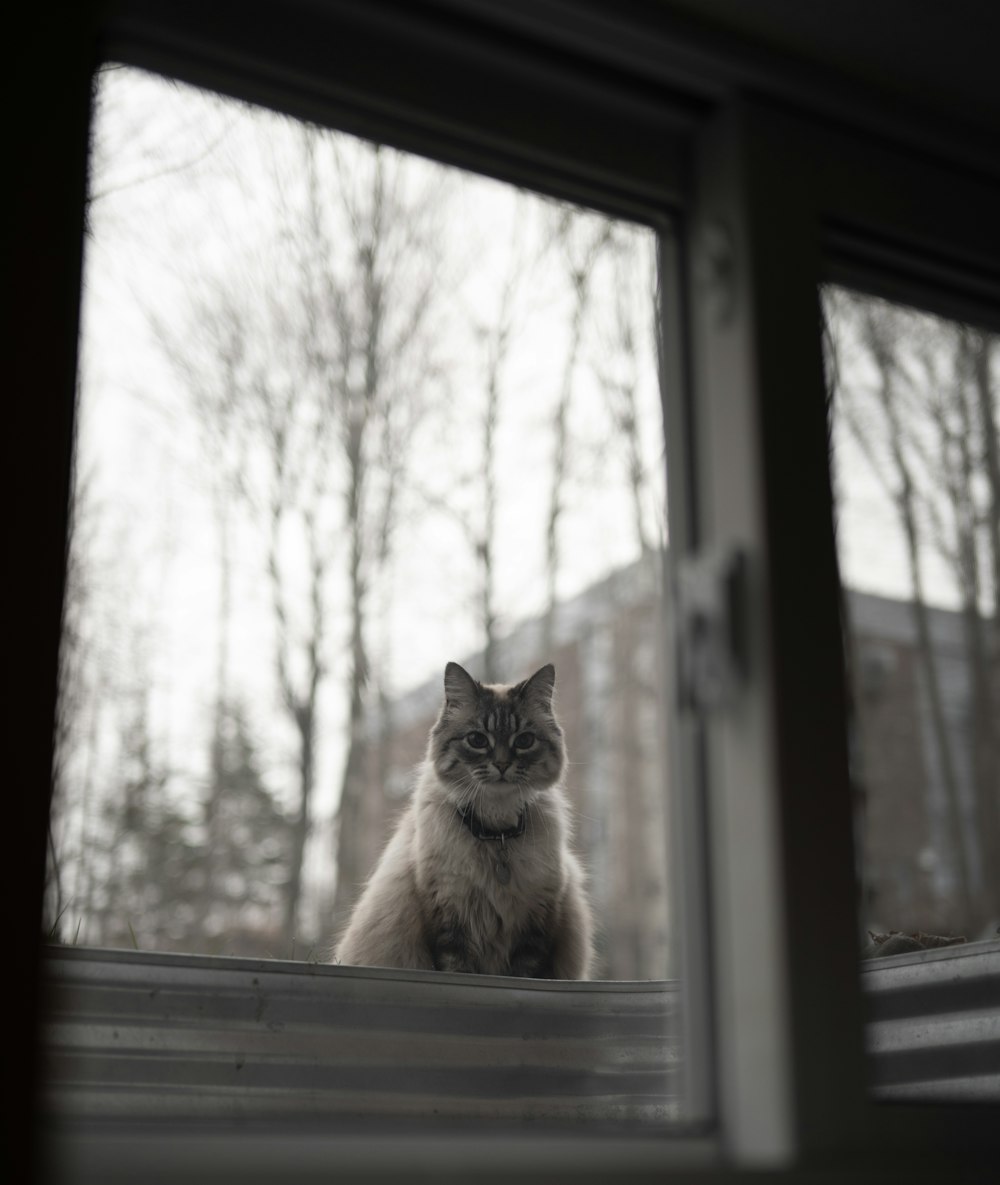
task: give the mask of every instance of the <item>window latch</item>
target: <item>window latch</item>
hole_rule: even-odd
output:
[[[733,703],[746,678],[746,641],[745,632],[746,560],[743,551],[733,548],[681,557],[677,571],[675,601],[675,648],[679,705],[682,710],[702,712],[724,709]]]

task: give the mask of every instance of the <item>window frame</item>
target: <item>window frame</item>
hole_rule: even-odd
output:
[[[27,524],[44,555],[36,579],[23,582],[27,731],[18,785],[49,785],[70,467],[90,81],[99,60],[122,60],[462,166],[657,225],[663,210],[677,218],[678,315],[664,325],[678,398],[667,412],[673,562],[716,545],[742,549],[748,558],[749,679],[735,706],[678,723],[674,759],[691,784],[682,840],[705,850],[705,874],[685,899],[685,931],[708,910],[707,940],[691,931],[691,988],[702,1008],[693,1014],[695,1040],[712,1041],[714,1074],[694,1084],[697,1098],[717,1106],[715,1139],[696,1154],[732,1167],[806,1164],[834,1153],[871,1165],[876,1157],[988,1148],[995,1108],[875,1105],[866,1095],[846,752],[845,709],[816,285],[825,277],[890,284],[897,296],[929,287],[947,307],[1000,308],[1000,191],[995,174],[947,156],[937,137],[885,140],[754,98],[723,69],[698,86],[675,57],[656,73],[633,44],[575,44],[560,35],[558,4],[532,30],[501,22],[490,5],[305,2],[225,4],[129,0],[110,5],[93,0],[55,30],[30,17],[17,83],[38,101],[25,115],[15,147],[37,182],[20,202],[13,276],[29,293],[12,318],[16,386],[42,394],[22,401],[22,487],[34,511]],[[41,897],[48,804],[41,793],[23,804],[37,900]],[[681,1138],[621,1153],[648,1170],[689,1163],[695,1147]],[[17,1115],[30,1121],[35,1024],[28,1023],[9,1065],[21,1074]],[[25,1017],[37,1021],[37,912],[27,909],[17,931],[36,958],[20,985]],[[43,101],[29,63],[45,59],[64,84]],[[820,720],[808,711],[814,686],[824,687],[828,710]]]
[[[900,1105],[871,1099],[862,1037],[865,1008],[857,973],[859,942],[846,745],[846,707],[818,296],[820,282],[833,278],[944,313],[1000,324],[1000,235],[993,217],[999,189],[993,179],[906,146],[890,145],[748,99],[738,99],[703,139],[695,217],[692,301],[700,376],[696,378],[703,546],[737,544],[751,555],[746,614],[758,695],[709,724],[709,762],[740,777],[710,777],[712,853],[716,970],[721,1126],[745,1155],[821,1157],[838,1148],[928,1155],[958,1146],[980,1152],[989,1147],[997,1110],[987,1105]],[[764,1043],[787,1054],[760,1092],[759,1058],[752,1052],[770,1018]],[[755,916],[766,874],[775,877],[766,918]],[[713,290],[722,283],[727,314],[713,313]],[[720,280],[718,253],[720,227],[729,246]],[[750,851],[740,850],[755,823],[762,831]],[[754,871],[767,843],[772,854]],[[826,712],[816,715],[817,688]]]

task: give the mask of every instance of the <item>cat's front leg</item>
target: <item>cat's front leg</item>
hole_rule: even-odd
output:
[[[472,949],[466,929],[455,920],[445,920],[433,927],[428,937],[431,956],[435,970],[468,973],[479,973],[481,969],[475,951]]]
[[[553,929],[552,965],[551,976],[556,979],[588,979],[592,973],[593,955],[593,922],[590,908],[582,889],[582,873],[575,858],[569,857],[567,861],[568,882]]]
[[[532,978],[553,978],[553,941],[551,933],[540,924],[534,924],[520,935],[512,950],[509,965],[509,972],[512,976]]]

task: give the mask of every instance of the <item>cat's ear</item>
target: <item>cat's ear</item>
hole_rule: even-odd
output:
[[[532,702],[536,707],[550,714],[552,713],[552,702],[555,680],[555,670],[553,665],[549,663],[542,667],[523,684],[519,693],[523,700]]]
[[[463,667],[453,661],[446,664],[444,676],[444,684],[446,708],[469,709],[475,705],[478,695],[478,685]]]

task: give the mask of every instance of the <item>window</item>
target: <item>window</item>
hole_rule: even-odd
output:
[[[309,117],[354,131],[641,221],[653,210],[675,210],[677,271],[663,274],[680,316],[667,330],[692,348],[664,351],[679,398],[667,407],[674,558],[741,557],[745,584],[724,622],[738,627],[737,693],[680,721],[672,753],[692,790],[676,837],[700,856],[687,887],[684,966],[691,979],[689,1028],[712,1051],[693,1093],[714,1106],[715,1127],[704,1144],[565,1142],[558,1165],[660,1170],[686,1156],[716,1158],[737,1176],[747,1164],[844,1163],[870,1171],[907,1155],[929,1172],[974,1169],[995,1136],[995,1114],[967,1107],[873,1105],[868,1098],[858,957],[839,574],[834,540],[818,285],[828,280],[965,323],[991,325],[1000,287],[996,173],[970,101],[963,135],[937,137],[929,121],[898,119],[873,96],[856,105],[845,87],[805,80],[747,46],[616,21],[589,4],[572,22],[557,4],[541,15],[502,17],[486,3],[400,7],[296,6],[278,35],[268,5],[242,5],[239,19],[135,2],[101,28],[101,53]],[[16,362],[20,385],[58,398],[56,421],[24,399],[26,484],[41,516],[47,584],[58,585],[67,489],[71,332],[79,276],[52,264],[52,241],[74,259],[82,219],[85,99],[99,22],[84,9],[60,40],[37,33],[24,60],[49,62],[65,83],[52,122],[26,103],[21,175],[52,182],[21,202]],[[24,739],[29,788],[40,784],[48,757],[58,608],[44,579],[22,616],[38,670],[27,701],[41,706]],[[360,1173],[386,1167],[402,1146],[385,1140],[287,1145],[262,1139],[240,1145],[256,1165],[322,1169],[334,1156]],[[471,1143],[406,1145],[407,1163],[462,1175],[489,1156],[500,1172],[538,1169],[537,1146]],[[195,1143],[107,1139],[83,1138],[94,1172],[129,1174],[155,1151],[182,1176]],[[226,1171],[242,1153],[219,1134],[197,1148]],[[44,822],[31,815],[24,835],[44,835]],[[23,1005],[31,1016],[33,982],[26,978]],[[986,978],[997,954],[985,949]]]
[[[441,703],[444,663],[455,658],[486,683],[517,681],[553,660],[570,764],[566,780],[597,918],[599,980],[668,978],[662,575],[666,534],[662,415],[657,377],[657,243],[652,230],[117,65],[107,65],[96,86],[74,491],[46,931],[67,944],[326,961],[409,793]]]
[[[667,538],[658,229],[671,233],[667,209],[645,226],[120,65],[106,63],[95,80],[76,444],[45,922],[51,992],[44,1099],[55,1124],[215,1116],[232,1090],[240,1121],[421,1122],[447,1132],[458,1122],[659,1131],[687,1116],[680,1091],[676,941],[668,885],[665,568]],[[488,683],[516,680],[554,660],[557,710],[570,754],[566,784],[596,925],[594,984],[491,984],[330,967],[334,944],[409,795],[439,709],[448,658]],[[271,960],[278,966],[155,957],[153,953]],[[247,1029],[240,993],[260,1001]],[[315,1083],[311,1105],[295,1089],[306,1078]],[[90,1007],[108,1019],[80,1025]]]
[[[890,1098],[994,1098],[997,1080],[989,1068],[995,1019],[984,1020],[985,1050],[972,1035],[996,965],[996,944],[987,944],[980,967],[986,974],[955,1012],[970,1009],[952,1028],[968,1040],[966,1070],[979,1083],[916,1083],[919,1061],[933,1062],[935,1041],[945,1042],[949,1002],[932,1002],[931,975],[947,970],[943,954],[929,955],[909,976],[910,998],[877,1002],[872,970],[865,971],[863,994],[853,994],[851,980],[861,944],[849,847],[853,820],[845,744],[844,657],[831,495],[826,476],[829,440],[818,329],[822,322],[816,284],[832,273],[842,282],[865,283],[898,300],[905,292],[974,323],[977,298],[996,301],[984,258],[993,259],[988,201],[975,183],[957,188],[955,173],[935,170],[919,153],[880,151],[863,138],[818,129],[797,116],[744,104],[722,118],[702,143],[700,198],[692,234],[696,373],[702,377],[694,417],[700,424],[697,482],[704,550],[717,547],[746,552],[746,684],[770,689],[710,714],[706,724],[713,868],[712,891],[723,896],[731,930],[716,961],[719,1036],[730,1026],[732,1072],[720,1050],[720,1106],[740,1136],[752,1141],[765,1123],[790,1119],[789,1112],[745,1106],[764,1058],[761,1044],[784,1055],[767,1083],[772,1101],[788,1088],[800,1135],[817,1148],[828,1137],[841,1142],[852,1122],[902,1140],[934,1139],[905,1108],[885,1105]],[[857,1038],[866,1016],[874,1019],[868,1038],[874,1051],[902,1054],[890,1076],[864,1062]],[[787,960],[789,984],[809,985],[785,998],[769,976],[775,960]],[[964,202],[965,219],[941,222],[946,195]],[[902,215],[918,176],[930,204]],[[740,905],[772,895],[777,911],[765,917]],[[857,1105],[871,1079],[879,1085],[877,1109]],[[969,1111],[955,1111],[947,1122],[972,1125],[970,1141],[982,1140]],[[828,1129],[830,1097],[852,1100]],[[783,1019],[774,1018],[759,1000],[749,1012],[748,1000],[762,991]],[[921,1027],[929,1047],[905,1046]],[[942,1025],[922,1023],[925,1007],[942,1018]],[[973,973],[972,951],[957,974]],[[762,858],[758,866],[746,857],[749,846]],[[757,432],[758,450],[744,447]],[[753,1114],[752,1132],[739,1124]],[[965,1053],[953,1058],[956,1076]]]
[[[949,966],[957,983],[978,955],[965,944],[996,950],[998,887],[997,714],[995,705],[1000,657],[997,640],[998,407],[994,333],[836,286],[824,291],[838,549],[842,576],[842,609],[852,714],[851,749],[863,955],[870,960],[913,952],[913,971],[926,977]],[[992,1097],[998,1080],[988,1052],[977,1070],[974,1055],[952,1081],[932,1081],[936,1044],[978,1044],[974,1013],[965,1025],[951,1017],[952,1034],[946,1034],[947,1001],[938,1017],[929,997],[923,1011],[924,1044],[908,1049],[913,1065],[901,1087],[915,1097]],[[883,1041],[893,1041],[893,1019],[885,1020]],[[903,1032],[908,1012],[894,1026]]]
[[[839,288],[830,288],[824,302],[830,330],[835,476],[857,752],[865,832],[861,867],[863,918],[881,940],[893,917],[914,946],[947,937],[973,941],[991,938],[996,930],[997,861],[995,665],[997,479],[997,378],[994,334]]]

